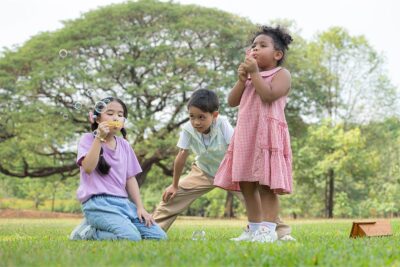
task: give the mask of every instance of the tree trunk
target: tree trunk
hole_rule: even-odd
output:
[[[236,216],[234,216],[233,203],[233,194],[229,191],[228,191],[226,196],[225,209],[224,213],[224,217],[232,218]]]
[[[151,169],[152,165],[155,164],[160,161],[160,159],[154,156],[153,157],[142,162],[141,163],[142,172],[137,175],[136,176],[136,177],[139,187],[144,183],[148,173]]]
[[[328,180],[329,179],[327,176],[325,183],[325,199],[324,197],[325,203],[325,217],[328,218],[329,211],[329,207],[328,200],[329,199],[328,192],[328,183],[329,185]]]
[[[37,198],[36,197],[34,201],[35,205],[35,210],[39,210],[38,209],[40,203],[40,200]]]
[[[168,156],[168,154],[162,155],[159,153],[154,154],[151,158],[144,160],[140,162],[140,165],[142,169],[142,172],[137,175],[136,176],[136,177],[139,187],[144,183],[147,176],[153,165],[157,166],[162,170],[164,175],[168,176],[172,176],[173,174],[173,167],[169,167],[162,164],[161,162],[162,158],[164,158]]]
[[[328,171],[328,177],[329,181],[328,188],[328,218],[333,218],[334,199],[334,171],[331,167]]]
[[[51,201],[52,199],[51,206],[51,212],[54,212],[55,202],[55,192],[53,192],[52,197]]]

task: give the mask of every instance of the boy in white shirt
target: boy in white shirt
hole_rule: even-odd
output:
[[[213,181],[216,172],[224,156],[234,131],[227,118],[218,115],[219,103],[217,95],[212,91],[204,89],[194,91],[187,105],[190,121],[183,125],[178,143],[179,151],[174,161],[173,182],[170,186],[166,188],[162,196],[162,200],[154,212],[153,217],[160,227],[167,231],[180,213],[188,208],[193,201],[215,188]],[[277,224],[277,236],[283,240],[294,240],[290,235],[291,230],[289,226],[282,223],[278,219]],[[184,179],[179,180],[189,154],[189,150],[192,150],[196,156],[190,172]],[[241,193],[231,191],[243,202],[243,197]]]

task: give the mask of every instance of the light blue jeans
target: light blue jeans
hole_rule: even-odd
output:
[[[88,223],[90,225],[96,229],[93,234],[91,239],[96,240],[112,240],[125,239],[134,241],[138,241],[144,239],[154,239],[159,240],[168,239],[166,234],[156,223],[149,227],[145,226],[144,221],[141,223],[137,215],[136,205],[127,198],[110,196],[108,195],[98,195],[92,197],[87,201],[82,204],[82,208]]]

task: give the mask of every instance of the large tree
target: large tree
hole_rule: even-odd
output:
[[[397,100],[398,92],[387,77],[383,58],[369,43],[363,35],[357,36],[351,36],[345,29],[338,27],[333,27],[315,36],[315,40],[309,44],[309,57],[313,58],[319,62],[322,67],[319,72],[323,77],[322,87],[317,89],[324,99],[319,114],[321,118],[329,118],[333,123],[342,122],[346,124],[355,122],[360,123],[365,123],[385,117],[399,106]]]
[[[319,71],[322,83],[320,88],[316,88],[317,93],[323,101],[318,108],[320,112],[314,114],[311,119],[319,120],[328,118],[333,129],[337,124],[343,123],[345,128],[351,128],[353,123],[367,123],[373,120],[379,120],[397,107],[397,93],[396,88],[392,86],[386,75],[382,58],[370,45],[364,36],[351,36],[345,29],[338,27],[333,27],[317,35],[314,41],[310,43],[308,53],[309,57],[319,62],[321,67]],[[328,217],[333,217],[335,191],[335,179],[340,178],[336,171],[338,167],[332,161],[325,173],[325,210]],[[339,152],[344,148],[334,146],[326,151],[321,151],[321,159],[329,154]]]
[[[6,175],[18,177],[43,177],[55,174],[73,175],[78,172],[74,162],[76,155],[76,142],[81,133],[89,131],[87,113],[102,97],[111,95],[122,98],[129,108],[128,124],[130,141],[134,147],[144,172],[137,178],[142,183],[152,166],[157,165],[167,174],[171,174],[173,167],[165,164],[167,158],[174,154],[177,128],[187,120],[185,106],[191,91],[201,88],[213,89],[223,96],[234,82],[236,69],[247,41],[248,34],[254,27],[248,20],[214,9],[151,1],[138,1],[104,7],[85,14],[79,19],[67,21],[62,29],[37,35],[18,48],[4,51],[0,61],[1,124],[0,129],[0,171]]]
[[[301,203],[308,199],[314,199],[322,204],[309,206],[303,205],[301,214],[308,213],[313,209],[318,208],[314,212],[313,216],[325,216],[331,218],[334,216],[334,207],[340,207],[337,214],[343,216],[352,214],[352,208],[355,208],[352,204],[366,196],[368,187],[366,182],[375,174],[378,166],[375,152],[366,150],[366,141],[358,127],[348,130],[344,129],[344,124],[338,124],[332,127],[332,123],[328,120],[321,124],[310,126],[306,138],[296,145],[296,151],[295,155],[296,161],[295,175],[298,180],[297,184],[304,196],[296,196],[292,203]],[[341,196],[341,201],[334,202],[334,195],[329,193],[330,188],[336,188],[335,196]],[[333,174],[336,179],[326,179],[332,177]]]

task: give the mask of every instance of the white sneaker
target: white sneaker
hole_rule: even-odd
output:
[[[96,231],[96,229],[90,225],[88,225],[84,228],[83,228],[81,232],[77,234],[80,236],[81,240],[92,240],[94,239],[94,235]]]
[[[268,227],[264,226],[260,226],[260,227],[253,235],[252,242],[268,243],[272,243],[274,242],[278,239],[277,234],[275,231],[271,231]]]
[[[247,226],[246,229],[244,229],[243,233],[238,237],[229,239],[232,241],[240,242],[241,241],[252,241],[253,237],[253,233],[254,234],[249,228],[249,226]]]
[[[86,218],[84,218],[80,224],[74,228],[74,229],[71,233],[69,237],[69,240],[82,240],[81,233],[81,232],[89,226],[86,220]]]
[[[284,241],[287,242],[285,241],[294,242],[297,240],[289,234],[288,234],[286,235],[285,235],[278,239],[281,241]]]

